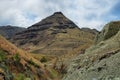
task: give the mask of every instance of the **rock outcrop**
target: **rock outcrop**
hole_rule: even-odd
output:
[[[120,29],[120,21],[113,21],[115,22],[111,22],[107,24],[106,24],[102,31],[98,33],[98,35],[96,37],[95,43],[99,43],[101,41],[106,40],[112,37],[116,34],[117,34],[117,33]]]

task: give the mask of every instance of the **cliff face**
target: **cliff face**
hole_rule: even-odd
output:
[[[78,28],[78,26],[73,23],[73,22],[63,15],[63,13],[59,12],[55,12],[54,14],[33,25],[27,28],[28,29],[24,31],[16,34],[13,39],[12,42],[23,49],[28,48],[30,52],[37,53],[39,53],[51,55],[61,55],[71,53],[75,53],[73,52],[81,49],[81,46],[85,46],[84,49],[85,49],[90,46],[93,42],[93,41],[95,34],[89,33],[91,32],[84,31]]]
[[[120,63],[119,65],[120,57],[120,30],[118,29],[120,29],[119,25],[120,27],[119,21],[117,22],[112,22],[106,25],[102,31],[98,34],[97,39],[97,43],[91,47],[86,50],[85,54],[80,55],[74,59],[73,59],[71,63],[68,67],[67,69],[67,73],[65,77],[64,76],[63,80],[119,80],[120,78]]]

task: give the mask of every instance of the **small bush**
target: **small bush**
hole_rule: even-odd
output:
[[[17,75],[15,80],[24,80],[25,78],[24,74],[20,73],[19,72],[18,77]]]
[[[0,51],[0,61],[6,60],[5,59],[5,52],[1,50]]]
[[[30,64],[36,67],[39,67],[35,62],[34,63],[32,59],[30,59],[29,61],[29,65]]]
[[[32,80],[30,78],[26,78],[23,80]]]
[[[13,56],[13,60],[17,62],[20,62],[20,58],[18,53],[17,53]]]
[[[66,66],[66,65],[62,63],[61,68],[60,66],[60,70],[59,68],[61,74],[66,74],[67,73]]]
[[[45,57],[42,57],[40,61],[41,62],[43,63],[48,61],[47,60]]]

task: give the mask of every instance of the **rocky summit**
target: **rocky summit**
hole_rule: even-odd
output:
[[[19,47],[26,50],[26,47],[29,52],[43,54],[52,55],[56,55],[71,54],[76,52],[73,51],[78,51],[77,53],[80,53],[80,50],[83,50],[87,48],[93,43],[93,39],[94,39],[96,32],[95,34],[91,33],[94,31],[90,29],[89,30],[90,32],[85,31],[79,28],[75,23],[70,20],[61,12],[55,12],[54,14],[48,17],[33,25],[27,28],[27,30],[21,32],[16,34],[12,40],[11,41]]]

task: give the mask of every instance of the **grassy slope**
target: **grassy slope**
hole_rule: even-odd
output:
[[[75,46],[75,48],[79,46],[83,43],[88,42],[86,43],[90,43],[94,42],[92,41],[94,37],[95,36],[91,34],[86,32],[86,33],[82,31],[81,31],[78,29],[67,29],[67,33],[59,33],[55,35],[51,40],[51,38],[44,41],[44,43],[41,42],[40,45],[35,46],[39,49],[38,52],[43,52],[41,51],[39,50],[43,50],[48,50],[47,53],[44,52],[46,55],[48,53],[49,55],[48,51],[51,50],[64,50],[69,49],[70,51],[70,48],[74,48]],[[46,33],[45,34],[49,36],[52,36],[50,35],[52,31],[50,32],[51,31],[46,31]],[[41,49],[39,47],[41,47],[41,46],[45,46],[42,48]]]
[[[95,35],[91,34],[92,33],[82,31],[77,28],[73,29],[67,29],[67,33],[60,33],[53,35],[51,36],[54,36],[53,38],[49,38],[48,40],[48,38],[42,41],[42,39],[40,43],[35,46],[30,47],[32,46],[30,44],[28,44],[24,47],[27,47],[29,45],[29,46],[32,50],[33,53],[37,53],[35,54],[30,54],[33,56],[37,59],[39,60],[43,57],[40,56],[44,56],[48,59],[48,63],[47,61],[46,65],[54,66],[56,65],[60,67],[62,64],[63,62],[66,65],[68,65],[70,61],[68,61],[72,59],[70,58],[73,58],[77,56],[83,52],[84,51],[81,51],[86,49],[93,44],[93,40]],[[50,37],[51,35],[50,35],[52,31],[50,30],[48,30],[43,32],[46,32],[45,35],[49,35],[45,37],[49,37],[48,36]]]
[[[54,80],[54,79],[58,80],[55,78],[59,78],[57,76],[57,72],[56,75],[52,74],[56,72],[57,71],[53,71],[53,69],[50,69],[46,67],[43,66],[45,65],[39,62],[41,61],[39,61],[31,56],[31,55],[28,54],[28,52],[24,52],[23,50],[19,49],[12,44],[7,41],[6,39],[1,36],[0,37],[0,49],[3,53],[7,53],[5,61],[4,60],[2,61],[0,66],[3,65],[3,61],[4,62],[7,64],[4,66],[7,66],[9,71],[12,72],[10,73],[15,75],[14,78],[16,80],[15,77],[16,76],[17,76],[22,75],[19,77],[21,77],[23,75],[25,75],[25,76],[29,78],[28,76],[26,76],[26,68],[27,66],[27,70],[30,70],[29,75],[33,75],[32,76],[30,76],[35,78],[35,80],[49,80],[50,78]],[[15,64],[14,58],[14,56],[16,60],[16,54],[18,54],[17,59],[19,55],[20,61],[20,62],[16,63],[19,65],[15,66],[14,62]],[[6,61],[10,60],[8,61],[11,61],[7,63],[6,62]],[[2,73],[6,75],[5,76],[8,74],[4,73]],[[23,74],[21,75],[20,72],[21,73]],[[9,63],[9,67],[8,64],[8,63]],[[20,68],[21,70],[18,69]],[[5,72],[4,69],[3,71]],[[0,69],[2,69],[1,67]]]
[[[66,33],[59,33],[51,36],[55,36],[52,38],[49,38],[48,40],[48,38],[42,41],[42,39],[40,43],[35,46],[30,47],[32,46],[29,44],[25,46],[23,47],[27,47],[29,45],[29,47],[33,50],[30,50],[34,53],[36,53],[38,54],[35,55],[39,55],[38,53],[39,53],[46,54],[52,56],[50,55],[56,56],[60,56],[58,57],[63,56],[61,57],[65,56],[64,57],[66,56],[66,59],[68,56],[68,59],[71,55],[78,54],[79,54],[82,49],[86,49],[87,48],[91,45],[93,44],[94,35],[90,33],[82,31],[77,28],[73,29],[69,29],[65,30],[68,32]],[[50,37],[51,35],[51,32],[53,31],[48,30],[43,32],[47,32],[43,34],[49,35],[45,37],[47,37],[49,36]]]

